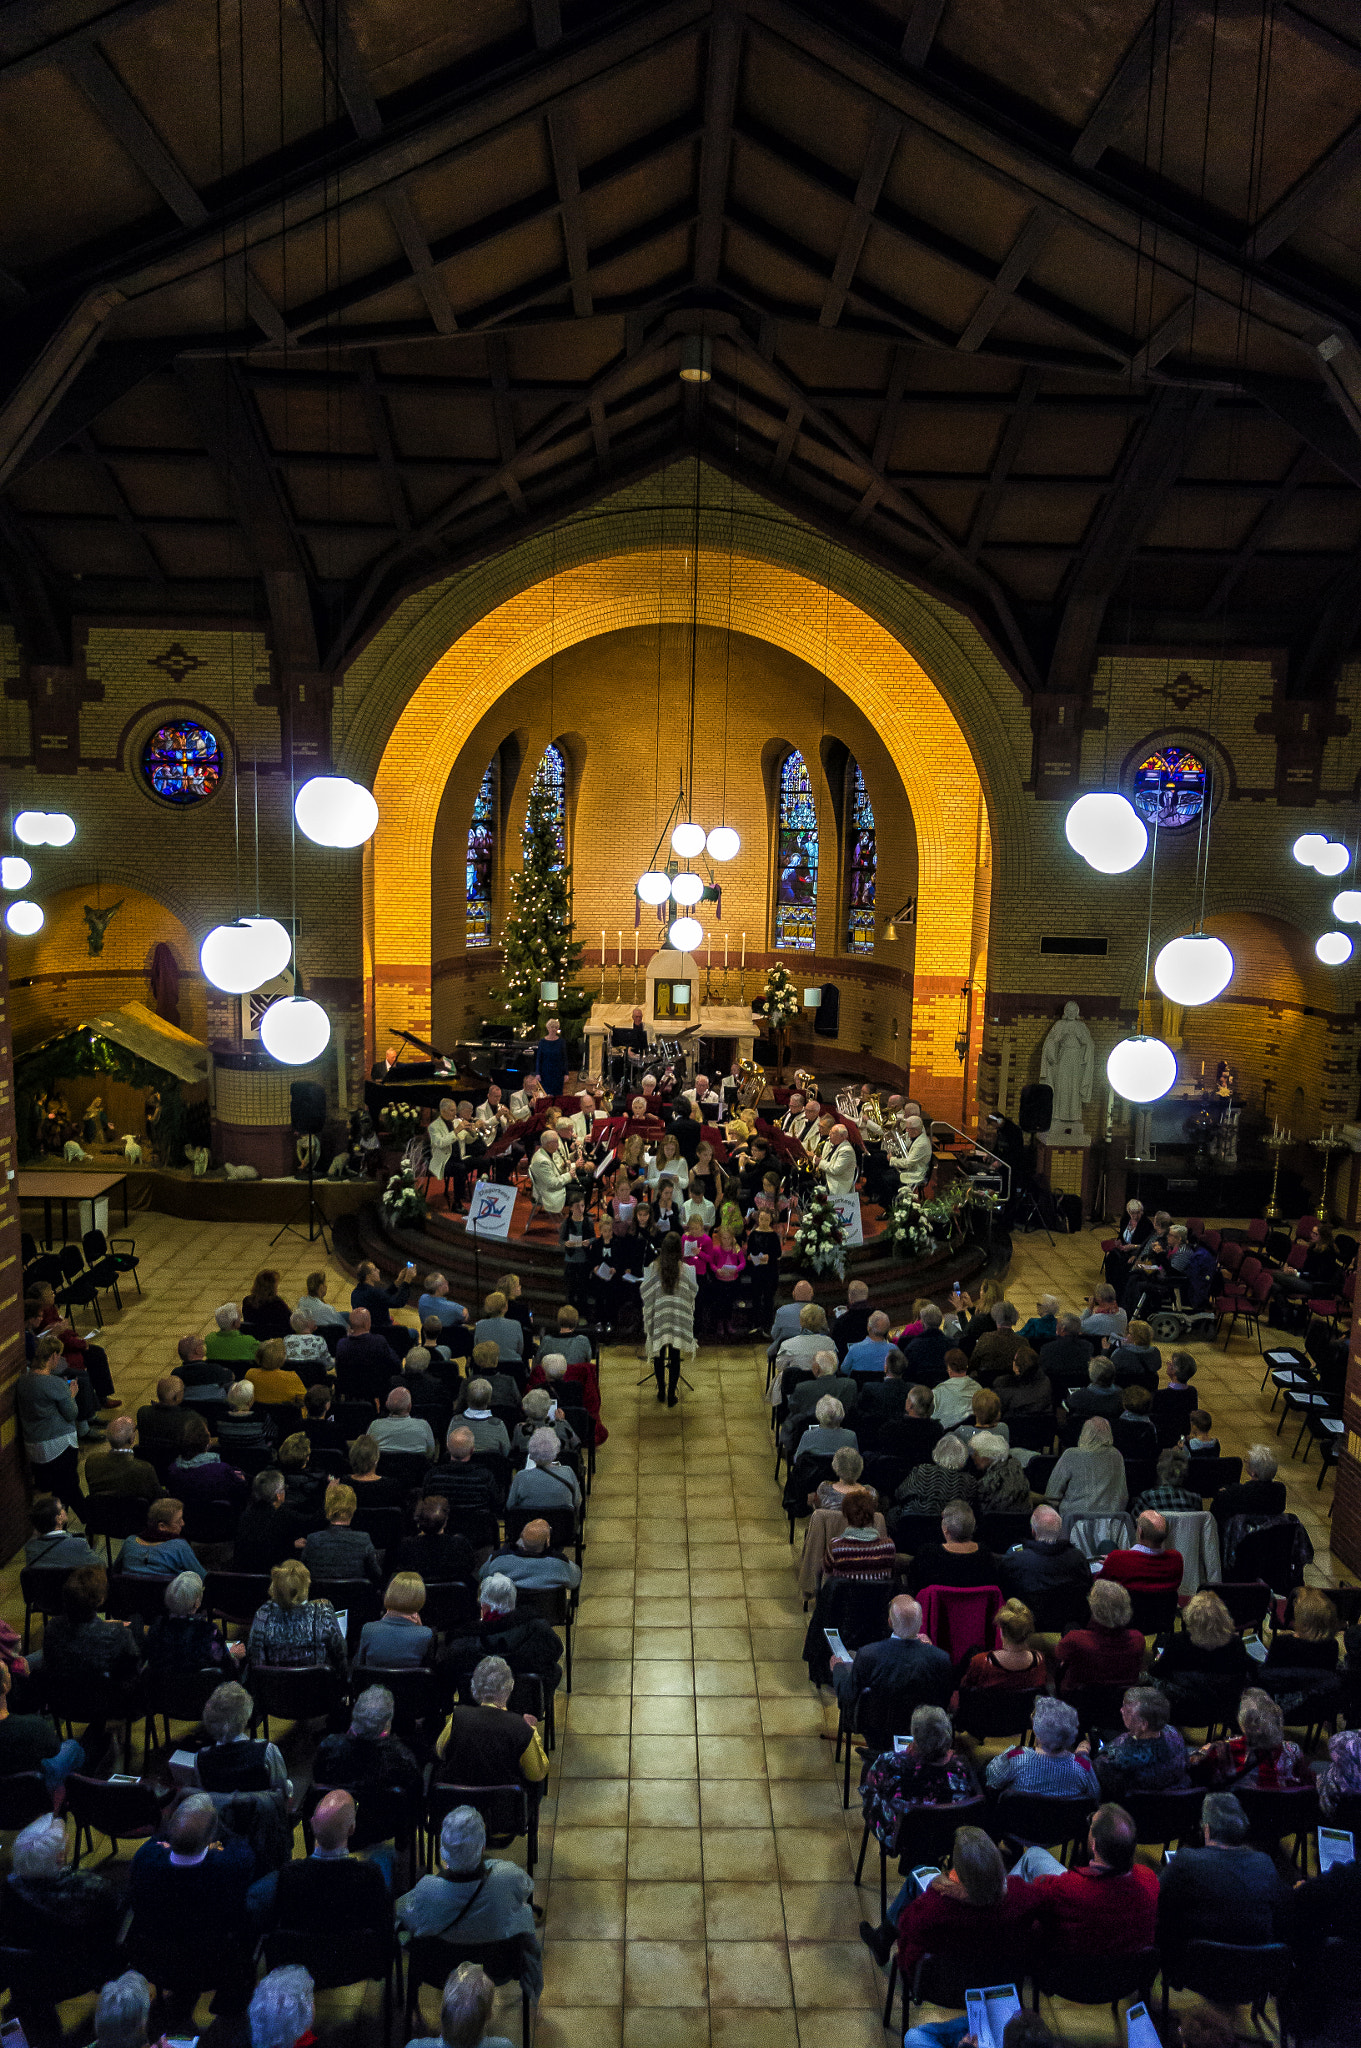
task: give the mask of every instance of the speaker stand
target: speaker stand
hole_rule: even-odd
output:
[[[320,1239],[329,1257],[332,1249],[324,1219],[315,1202],[315,1160],[310,1145],[307,1181],[307,1229],[305,1234],[296,1220],[286,1221],[271,1240],[271,1249],[284,1234],[291,1234],[309,1243],[313,1243]]]

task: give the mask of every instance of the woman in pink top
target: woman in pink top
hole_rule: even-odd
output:
[[[738,1283],[746,1265],[746,1257],[733,1230],[727,1226],[720,1226],[710,1239],[701,1284],[703,1289],[707,1280],[716,1334],[722,1338],[731,1337],[733,1321],[736,1312]]]

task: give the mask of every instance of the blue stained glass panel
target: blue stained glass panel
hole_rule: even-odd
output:
[[[535,775],[535,786],[548,789],[551,797],[555,823],[555,833],[558,850],[565,858],[566,852],[566,766],[564,756],[555,744],[549,744],[544,753]]]
[[[142,756],[142,772],[154,793],[168,803],[185,808],[211,796],[220,781],[223,763],[219,741],[210,729],[189,720],[160,727],[147,741]]]
[[[1206,771],[1204,763],[1187,749],[1169,746],[1147,757],[1135,771],[1132,800],[1135,808],[1147,823],[1157,825],[1160,830],[1180,828],[1194,822],[1202,811],[1206,789]]]
[[[874,951],[877,862],[875,817],[865,786],[862,772],[858,764],[853,764],[850,833],[847,862],[849,881],[846,941],[847,951],[853,954],[868,954]]]
[[[808,769],[802,755],[796,751],[787,756],[781,771],[778,814],[777,873],[774,949],[813,950],[816,943],[816,910],[819,845],[816,809]]]
[[[466,876],[466,946],[470,948],[490,946],[492,934],[492,884],[494,851],[496,790],[494,764],[488,764],[474,806],[468,838]]]

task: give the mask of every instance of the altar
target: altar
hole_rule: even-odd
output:
[[[730,1038],[735,1044],[737,1058],[751,1058],[759,1029],[749,1005],[705,1004],[701,1001],[702,970],[696,957],[663,948],[648,962],[642,1007],[644,1025],[650,1046],[659,1040],[682,1045],[691,1074],[701,1035]],[[610,1035],[614,1029],[627,1029],[632,1023],[633,1003],[596,1001],[584,1026],[587,1071],[593,1079],[608,1076]]]

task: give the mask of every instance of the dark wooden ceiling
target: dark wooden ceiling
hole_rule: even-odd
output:
[[[1083,691],[1099,642],[1286,649],[1292,692],[1325,691],[1361,626],[1361,11],[1348,0],[969,0],[172,0],[6,0],[0,22],[0,575],[29,659],[60,661],[73,617],[256,617],[286,667],[336,670],[401,594],[696,447],[746,482],[970,610],[1029,693]],[[709,336],[712,382],[678,380],[684,338]]]

